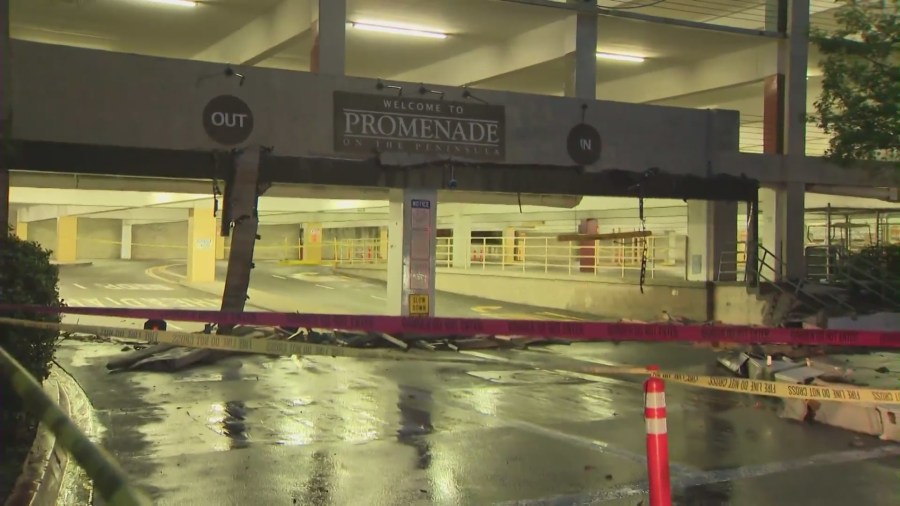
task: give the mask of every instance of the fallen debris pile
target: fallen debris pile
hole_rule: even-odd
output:
[[[836,366],[824,361],[807,359],[795,360],[784,354],[768,355],[759,349],[753,351],[725,354],[718,358],[717,363],[741,378],[769,380],[807,386],[823,387],[836,386],[861,388],[870,386],[868,381],[860,381],[853,369]],[[841,397],[834,395],[835,401],[826,401],[807,399],[781,399],[780,417],[808,423],[820,423],[864,434],[876,436],[883,440],[900,441],[900,430],[897,421],[900,409],[895,405],[872,403],[847,404],[839,401]],[[890,370],[884,366],[872,370],[878,375],[889,374]],[[893,384],[888,383],[881,386],[888,388]]]
[[[253,326],[234,326],[229,335],[254,339],[267,339],[363,349],[397,349],[405,351],[412,347],[432,352],[443,351],[455,352],[469,350],[494,349],[516,349],[523,350],[533,346],[556,344],[572,344],[569,340],[553,338],[540,339],[531,337],[482,335],[478,336],[458,336],[390,335],[378,332],[357,332],[338,330],[305,329]],[[110,343],[123,346],[122,351],[126,353],[107,362],[107,369],[116,372],[144,370],[149,371],[179,371],[192,366],[212,363],[227,357],[248,352],[189,348],[168,344],[155,344],[127,339],[99,337],[95,335],[79,333],[65,333],[62,338],[90,342]],[[214,334],[215,325],[207,325],[204,331],[195,334]]]

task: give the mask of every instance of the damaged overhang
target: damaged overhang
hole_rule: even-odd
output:
[[[614,169],[591,173],[579,166],[532,165],[477,162],[439,161],[402,165],[389,165],[376,158],[362,160],[356,159],[297,157],[278,156],[277,151],[264,159],[260,172],[260,180],[269,183],[284,183],[387,188],[421,187],[472,192],[635,197],[735,201],[756,200],[759,182],[744,176],[717,174],[704,177],[666,173],[665,167],[644,168],[642,172]],[[214,152],[194,151],[16,140],[13,144],[10,167],[19,170],[183,179],[221,179],[223,175],[217,173]]]

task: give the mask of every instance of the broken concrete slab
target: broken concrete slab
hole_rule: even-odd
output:
[[[113,370],[126,369],[139,362],[147,358],[170,350],[178,347],[168,344],[163,344],[159,345],[153,345],[141,350],[130,353],[127,355],[114,358],[109,361],[106,366],[108,370]]]

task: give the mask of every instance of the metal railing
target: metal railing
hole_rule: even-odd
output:
[[[718,268],[716,274],[716,281],[723,281],[734,275],[734,281],[746,281],[746,264],[747,260],[746,247],[746,241],[738,241],[734,250],[723,251],[719,253],[718,264]]]
[[[764,144],[765,128],[763,116],[742,114],[740,122],[740,132],[739,151],[747,153],[762,153],[764,150]],[[807,156],[823,156],[829,146],[830,140],[830,136],[813,124],[806,124],[806,139],[805,152]]]
[[[807,287],[810,281],[805,278],[794,280],[783,277],[779,280],[768,277],[765,272],[785,272],[785,261],[763,246],[759,244],[759,268],[757,272],[761,281],[767,282],[784,294],[792,296],[799,302],[810,306],[809,301],[819,305],[819,307],[810,307],[810,309],[817,310],[823,308],[838,308],[852,312],[856,312],[856,308],[840,298],[829,293],[814,294]],[[772,263],[767,262],[770,258]]]
[[[322,258],[323,262],[334,262],[335,265],[369,265],[387,263],[387,244],[383,244],[381,240],[376,238],[369,239],[349,239],[330,241],[323,244],[322,249]]]
[[[889,308],[900,308],[900,288],[896,285],[896,280],[890,279],[884,267],[857,255],[851,257],[848,249],[842,246],[806,248],[808,253],[812,250],[823,253],[815,255],[807,254],[807,269],[808,277],[815,277],[831,284],[841,285],[857,289],[861,295],[873,296]]]
[[[576,275],[624,278],[630,274],[637,276],[640,271],[644,246],[644,238],[610,241],[591,241],[585,245],[574,242],[560,242],[554,237],[473,238],[467,249],[454,253],[454,243],[451,237],[438,237],[436,244],[436,266],[440,268],[456,268],[468,270]],[[336,265],[357,265],[386,263],[386,250],[379,239],[354,239],[335,242],[330,246],[333,250],[332,257]],[[683,252],[669,248],[668,237],[646,237],[647,256],[646,275],[649,280],[661,274],[671,277],[683,278],[684,272]]]

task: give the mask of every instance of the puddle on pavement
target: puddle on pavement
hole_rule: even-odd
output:
[[[550,372],[540,371],[523,371],[507,370],[505,371],[470,371],[466,374],[499,384],[519,385],[538,384],[566,384],[585,383],[585,380],[564,376]]]
[[[185,383],[198,382],[196,383],[209,382],[236,381],[258,381],[257,376],[241,376],[237,371],[226,371],[225,373],[219,374],[216,373],[203,375],[194,375],[187,377],[175,378],[172,382],[179,383]]]
[[[675,492],[672,498],[672,504],[678,506],[721,506],[730,504],[730,500],[732,495],[732,484],[728,483],[720,483],[689,487],[679,492]]]

